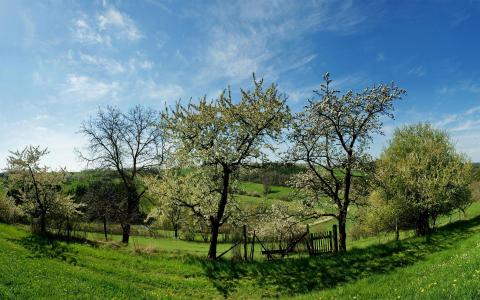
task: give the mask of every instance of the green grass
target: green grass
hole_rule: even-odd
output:
[[[152,245],[152,238],[135,238],[135,244],[127,247],[95,246],[79,243],[67,243],[53,239],[40,238],[18,227],[0,224],[0,299],[64,299],[73,298],[96,299],[207,298],[231,298],[236,299],[298,297],[302,299],[395,299],[399,296],[403,299],[479,299],[480,292],[480,216],[472,214],[478,210],[478,206],[473,206],[469,213],[471,219],[453,222],[437,229],[429,239],[413,237],[397,242],[392,241],[353,249],[344,255],[312,258],[291,258],[275,261],[257,261],[249,263],[233,263],[227,260],[212,262],[205,260],[206,244],[160,239]],[[155,246],[156,252],[148,250],[151,246]]]
[[[241,195],[235,195],[241,205],[253,207],[260,205],[270,206],[277,201],[283,201],[287,200],[289,196],[292,191],[292,189],[288,187],[278,186],[271,186],[270,192],[266,195],[264,195],[263,185],[258,183],[248,182],[240,182],[240,188],[247,194]]]
[[[182,240],[176,240],[172,238],[155,238],[140,236],[130,236],[130,242],[127,248],[134,250],[137,248],[147,248],[154,249],[161,252],[165,252],[194,255],[201,257],[206,257],[207,251],[208,253],[209,244],[204,242],[196,241],[195,242]],[[90,240],[104,241],[104,237],[102,233],[87,232],[87,238]],[[230,248],[231,244],[223,243],[219,243],[217,247],[218,254]],[[122,238],[121,235],[108,235],[109,240],[120,243]]]
[[[270,185],[270,191],[266,197],[266,198],[271,199],[280,199],[288,197],[292,190],[291,188],[282,186],[276,186],[272,185],[271,187]],[[240,188],[248,192],[256,191],[254,192],[256,192],[263,197],[264,195],[263,196],[264,189],[262,184],[250,182],[243,182],[240,184]]]
[[[397,269],[366,277],[360,280],[298,298],[303,299],[309,299],[313,298],[320,299],[480,299],[480,243],[479,232],[480,218],[477,217],[469,221],[462,221],[448,225],[433,236],[430,243],[414,238],[400,244],[396,247],[403,250],[386,257],[387,263],[378,261],[379,269],[385,266],[400,265]],[[403,264],[409,265],[403,268]],[[376,260],[373,256],[372,260]]]

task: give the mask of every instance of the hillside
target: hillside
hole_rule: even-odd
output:
[[[0,264],[3,268],[0,274],[0,299],[63,298],[137,298],[224,298],[299,297],[304,299],[317,298],[355,299],[374,298],[391,299],[404,298],[411,299],[420,297],[428,299],[452,298],[461,299],[472,299],[480,297],[478,286],[480,282],[480,215],[471,213],[472,218],[445,225],[432,235],[428,244],[423,238],[407,238],[398,243],[388,242],[351,250],[347,255],[312,258],[294,258],[278,261],[258,261],[250,263],[212,262],[204,260],[193,246],[199,243],[184,243],[184,251],[141,247],[118,248],[113,244],[92,246],[78,243],[67,244],[60,241],[39,238],[18,227],[0,224]]]

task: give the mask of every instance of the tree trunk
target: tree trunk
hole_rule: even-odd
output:
[[[348,208],[350,201],[350,196],[349,198],[350,193],[352,177],[351,165],[352,159],[352,151],[348,149],[347,154],[347,159],[348,163],[346,169],[345,177],[344,198],[343,205],[340,206],[339,222],[339,226],[340,252],[347,252],[346,241],[346,223]]]
[[[398,219],[396,219],[395,222],[395,233],[396,241],[399,241],[399,232]]]
[[[346,252],[347,248],[346,245],[346,213],[345,211],[341,211],[339,215],[338,221],[339,227],[339,248],[340,252]]]
[[[46,213],[42,211],[40,217],[40,232],[43,236],[46,232]]]
[[[139,200],[139,196],[137,192],[135,187],[133,186],[128,193],[127,214],[126,218],[125,223],[122,227],[123,229],[123,233],[122,242],[126,244],[128,244],[129,240],[131,224],[134,220],[135,214],[137,210]]]
[[[417,225],[416,232],[417,236],[424,236],[428,234],[430,230],[429,221],[429,216],[428,212],[425,212],[421,213],[417,220]]]
[[[123,234],[122,237],[122,243],[128,244],[129,243],[130,229],[130,224],[123,224],[122,227]]]
[[[174,230],[175,239],[178,239],[178,226],[176,226],[175,225]]]
[[[215,217],[210,217],[211,229],[211,237],[208,258],[215,260],[216,258],[216,253],[218,237],[219,229],[221,225],[221,221],[223,217],[225,209],[228,199],[228,191],[230,175],[230,170],[224,166],[223,173],[222,193],[220,201],[218,205],[217,213]]]
[[[108,240],[107,233],[107,221],[105,215],[103,218],[103,222],[104,236],[106,241]]]
[[[216,259],[216,254],[218,237],[219,227],[219,222],[213,218],[211,218],[211,237],[209,250],[208,254],[208,258],[214,260]]]

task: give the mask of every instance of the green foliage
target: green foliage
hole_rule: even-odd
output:
[[[382,154],[380,159],[377,163],[377,174],[380,184],[380,188],[385,202],[391,201],[390,207],[394,207],[395,212],[393,216],[400,220],[402,224],[411,228],[416,228],[418,234],[426,234],[429,230],[431,221],[435,222],[439,215],[447,214],[456,209],[464,210],[471,202],[469,186],[472,178],[472,166],[465,156],[457,153],[447,133],[436,129],[428,124],[416,124],[397,129],[389,145]]]
[[[166,171],[160,178],[155,176],[147,176],[143,177],[143,181],[149,188],[146,193],[154,204],[154,208],[150,211],[148,218],[157,220],[161,218],[167,218],[175,216],[180,221],[185,214],[190,214],[204,222],[208,222],[210,216],[215,214],[217,209],[216,205],[218,201],[218,197],[216,193],[212,193],[211,191],[218,188],[216,183],[210,180],[211,176],[206,168],[198,168],[184,175],[180,175],[174,170]],[[225,212],[230,218],[234,213],[234,210]],[[231,199],[232,202],[228,209],[237,207]]]
[[[263,80],[256,81],[254,77],[254,90],[241,90],[241,99],[236,103],[232,98],[230,90],[224,90],[218,98],[212,101],[202,98],[198,104],[190,103],[186,106],[177,105],[169,119],[169,127],[177,145],[177,158],[202,165],[225,165],[231,168],[236,168],[261,157],[264,150],[272,147],[269,138],[277,138],[285,127],[290,115],[285,102],[285,97],[279,93],[276,86],[272,85],[265,90],[263,86]]]
[[[100,177],[93,180],[86,185],[83,190],[83,194],[79,200],[86,205],[85,214],[85,219],[89,221],[120,222],[126,218],[125,214],[127,203],[127,194],[124,185],[114,177]]]
[[[147,176],[143,177],[144,184],[150,187],[146,192],[153,205],[152,209],[146,218],[158,222],[168,222],[176,232],[183,227],[182,232],[189,237],[195,236],[195,232],[205,232],[205,228],[209,221],[209,217],[215,214],[218,200],[217,194],[210,192],[216,188],[216,183],[211,181],[206,168],[192,170],[183,176],[174,170],[166,171],[160,178],[156,176]],[[234,211],[227,211],[226,214],[231,216]],[[237,207],[233,204],[227,209],[233,209]]]
[[[7,160],[8,166],[8,182],[11,189],[10,194],[15,195],[19,202],[19,206],[23,212],[29,217],[35,230],[37,224],[40,232],[45,233],[47,225],[54,223],[58,227],[70,222],[80,214],[80,208],[82,205],[73,201],[73,197],[63,192],[62,187],[66,181],[68,173],[62,169],[58,171],[52,171],[46,166],[40,166],[40,160],[48,153],[47,149],[41,149],[37,147],[30,146],[21,151],[16,151],[11,153]]]
[[[13,223],[19,219],[23,214],[22,210],[15,204],[15,200],[11,197],[8,196],[3,193],[1,194],[0,195],[0,222],[7,223]]]
[[[289,136],[292,145],[288,152],[288,159],[297,162],[304,162],[307,167],[307,171],[292,177],[292,186],[300,190],[302,194],[301,201],[304,205],[305,217],[310,218],[317,218],[327,216],[335,216],[339,222],[340,249],[346,252],[346,235],[345,228],[349,205],[363,202],[368,193],[368,181],[372,166],[372,160],[367,150],[375,134],[382,133],[382,119],[386,117],[393,118],[393,103],[404,95],[405,91],[394,85],[386,85],[382,84],[366,88],[357,94],[350,90],[340,96],[339,91],[332,88],[330,76],[328,72],[324,76],[324,81],[319,91],[314,91],[315,97],[309,101],[304,111],[297,113],[294,118]],[[327,203],[320,204],[327,199]]]
[[[392,232],[407,228],[406,224],[402,223],[401,215],[402,209],[399,202],[389,201],[385,194],[381,190],[377,189],[370,194],[368,200],[367,205],[360,208],[357,213],[358,221],[356,225],[353,229],[352,235],[355,238],[378,235],[384,232]]]
[[[265,89],[263,85],[263,80],[257,80],[253,76],[254,90],[241,90],[241,99],[237,102],[233,101],[230,90],[224,90],[217,99],[208,102],[205,97],[196,104],[190,102],[187,106],[182,106],[179,102],[171,113],[166,112],[167,125],[176,147],[174,166],[201,167],[204,176],[208,176],[208,192],[200,197],[209,199],[209,206],[201,208],[209,212],[208,219],[212,234],[209,255],[211,259],[216,259],[216,244],[219,228],[228,220],[233,219],[229,212],[234,211],[228,207],[231,202],[231,195],[234,188],[231,184],[242,168],[260,159],[265,159],[265,149],[274,150],[272,142],[280,137],[290,118],[290,113],[284,96],[279,94],[277,88],[274,84]],[[206,216],[203,212],[199,212],[197,205],[186,205],[194,214]],[[210,201],[212,196],[217,197],[216,203]],[[201,198],[194,201],[203,201]]]

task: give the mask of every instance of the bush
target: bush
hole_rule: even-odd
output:
[[[255,191],[250,191],[246,192],[246,195],[254,197],[261,197],[261,194],[259,192]]]
[[[0,222],[7,223],[14,223],[22,214],[21,210],[16,206],[14,200],[10,197],[1,194],[0,199]]]

